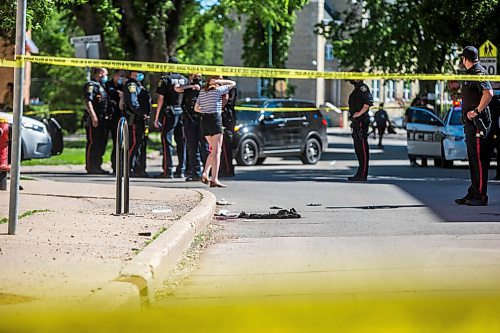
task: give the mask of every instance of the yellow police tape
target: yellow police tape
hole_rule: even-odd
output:
[[[22,67],[23,63],[22,61],[18,61],[3,59],[5,58],[0,58],[0,67],[15,68]]]
[[[254,77],[288,79],[316,79],[320,78],[336,80],[361,79],[369,79],[414,80],[428,80],[447,81],[445,80],[480,81],[486,80],[493,81],[500,81],[500,75],[487,75],[483,76],[469,75],[439,74],[417,74],[383,73],[345,72],[327,72],[310,70],[290,69],[256,68],[246,67],[192,65],[148,62],[92,59],[74,58],[68,58],[45,56],[26,56],[18,58],[18,62],[23,63],[28,61],[33,63],[74,67],[103,67],[113,69],[133,70],[144,72],[168,72],[191,73],[200,73],[206,75],[220,75],[238,77]],[[16,67],[16,61],[3,60],[0,65],[6,67]]]
[[[49,111],[49,114],[52,115],[68,114],[72,114],[77,113],[76,111],[72,110],[55,110],[53,111]],[[46,112],[38,111],[27,111],[29,112],[24,112],[25,117],[26,116],[28,116],[44,113]]]

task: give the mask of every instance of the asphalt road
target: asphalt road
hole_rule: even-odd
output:
[[[209,246],[203,254],[197,267],[173,294],[159,303],[165,305],[173,301],[207,298],[229,298],[242,296],[351,294],[375,291],[379,292],[500,290],[500,182],[489,182],[490,205],[486,207],[471,207],[457,206],[453,200],[464,195],[469,184],[467,163],[461,163],[452,170],[432,167],[411,168],[407,159],[405,134],[388,137],[384,142],[385,150],[375,149],[376,141],[370,138],[372,144],[369,179],[368,183],[347,183],[347,177],[355,173],[357,165],[350,136],[347,132],[336,131],[329,136],[330,146],[320,162],[313,166],[304,165],[296,158],[268,158],[262,166],[236,168],[236,177],[222,181],[229,186],[225,189],[210,189],[216,196],[234,204],[220,207],[231,212],[264,213],[277,212],[269,207],[295,208],[302,218],[285,220],[235,219],[218,222],[217,243]],[[114,182],[112,177],[92,177],[79,174],[78,170],[68,169],[66,173],[32,170],[24,175],[60,180],[95,182]],[[202,183],[187,183],[181,180],[134,179],[132,185],[172,187],[205,188]],[[160,172],[158,161],[153,160],[148,170]]]

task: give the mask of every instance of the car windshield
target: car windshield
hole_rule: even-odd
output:
[[[462,125],[461,120],[461,110],[453,110],[450,118],[449,125]]]

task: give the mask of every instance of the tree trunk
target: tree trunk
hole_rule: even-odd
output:
[[[138,61],[150,61],[150,47],[147,37],[142,29],[142,25],[137,16],[136,15],[134,6],[131,0],[120,0],[116,2],[123,10],[123,25],[125,29],[125,33],[130,37],[133,44],[133,60]]]
[[[184,9],[187,4],[186,2],[190,0],[173,0],[174,8],[167,13],[168,17],[167,21],[165,34],[166,40],[167,54],[169,57],[175,55],[177,48],[176,49],[178,39],[179,29],[182,22],[182,18],[184,14]]]
[[[86,35],[95,35],[97,34],[101,36],[100,51],[100,57],[103,59],[109,59],[109,54],[103,32],[103,26],[98,16],[94,11],[91,4],[87,3],[79,6],[74,6],[72,9],[73,14],[77,20],[77,24],[83,29]]]

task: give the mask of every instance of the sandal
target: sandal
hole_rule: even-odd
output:
[[[201,180],[201,182],[207,185],[209,185],[209,180],[206,176],[202,176],[200,180]]]
[[[218,183],[211,181],[210,183],[210,187],[226,188],[225,187],[227,186],[221,183]]]

